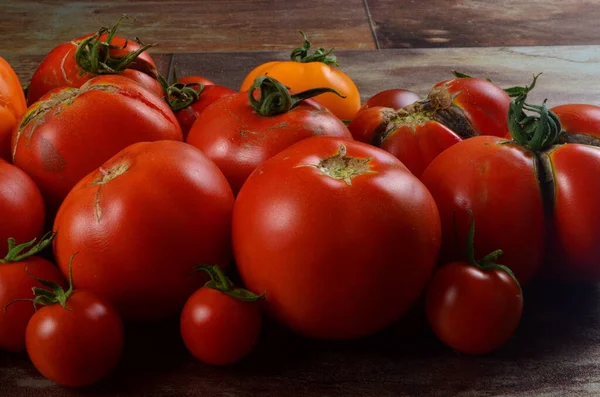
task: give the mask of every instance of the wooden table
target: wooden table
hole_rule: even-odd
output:
[[[316,46],[336,46],[340,67],[354,79],[364,99],[386,88],[408,88],[425,95],[434,83],[449,78],[451,69],[488,78],[503,86],[528,84],[533,74],[544,72],[530,101],[548,100],[549,106],[577,101],[600,105],[600,31],[594,27],[600,17],[600,2],[589,0],[535,1],[395,0],[304,0],[300,2],[268,1],[160,1],[44,2],[0,0],[0,54],[12,64],[25,86],[40,59],[55,45],[114,22],[124,12],[137,19],[122,26],[123,34],[157,44],[151,49],[163,75],[176,68],[180,75],[199,74],[236,90],[247,72],[263,61],[287,58],[289,50],[301,44],[297,30],[305,30]],[[462,356],[440,344],[429,332],[418,309],[396,325],[377,335],[353,343],[330,343],[301,339],[270,323],[265,329],[260,346],[243,362],[227,368],[209,367],[190,358],[179,339],[176,320],[157,325],[129,329],[126,354],[115,373],[99,385],[83,390],[64,389],[42,378],[23,355],[0,353],[0,396],[39,396],[103,395],[112,396],[395,396],[399,395],[464,396],[556,396],[600,395],[600,292],[597,286],[566,286],[537,280],[525,289],[525,313],[516,335],[501,350],[484,357]]]

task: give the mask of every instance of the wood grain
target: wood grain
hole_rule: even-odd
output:
[[[600,44],[600,30],[592,28],[600,18],[600,2],[593,0],[537,0],[533,1],[507,0],[484,1],[480,0],[432,0],[422,1],[368,0],[368,4],[380,48],[474,47],[493,46],[566,45],[589,45]]]
[[[0,32],[3,39],[0,45],[0,57],[12,54],[45,54],[58,44],[97,30],[100,26],[112,26],[122,14],[127,14],[136,20],[124,23],[119,31],[126,37],[138,37],[148,43],[159,43],[151,50],[160,53],[181,52],[292,49],[302,44],[302,39],[297,30],[304,30],[316,46],[333,47],[344,49],[374,49],[375,43],[363,0],[345,0],[342,5],[336,0],[270,1],[209,0],[137,1],[59,1],[3,0],[0,15]]]

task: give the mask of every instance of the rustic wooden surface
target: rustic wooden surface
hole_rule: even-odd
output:
[[[336,46],[340,67],[355,80],[364,99],[386,88],[408,88],[424,95],[434,83],[450,77],[451,69],[489,78],[503,86],[527,84],[534,73],[544,72],[530,100],[548,99],[550,106],[574,101],[600,105],[600,30],[593,28],[600,16],[600,2],[590,0],[534,1],[529,2],[440,0],[418,1],[376,0],[232,1],[43,1],[0,0],[0,55],[12,63],[25,87],[42,55],[55,45],[114,22],[124,11],[137,19],[124,25],[122,31],[159,45],[151,50],[163,75],[176,68],[180,75],[199,74],[237,90],[247,72],[264,61],[287,58],[288,50],[300,44],[298,29],[306,30],[317,46]],[[106,380],[91,388],[69,389],[56,386],[39,375],[24,354],[0,353],[0,396],[47,397],[89,395],[98,396],[342,396],[600,396],[600,290],[597,286],[571,287],[538,281],[525,289],[525,314],[516,335],[500,350],[485,357],[465,357],[445,347],[431,335],[417,311],[386,331],[361,341],[349,343],[328,343],[301,339],[268,323],[257,350],[243,362],[227,368],[209,367],[190,358],[179,339],[176,320],[164,324],[129,329],[126,352],[117,370]]]

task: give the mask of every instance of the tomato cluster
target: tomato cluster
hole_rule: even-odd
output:
[[[116,26],[79,37],[50,51],[34,73],[26,97],[13,69],[0,57],[0,242],[0,293],[0,350],[26,351],[35,367],[46,377],[62,385],[83,386],[102,380],[120,362],[127,325],[179,318],[181,339],[193,357],[212,365],[229,365],[246,357],[258,343],[265,314],[291,331],[312,339],[351,340],[374,334],[395,324],[421,300],[432,331],[448,346],[466,354],[485,354],[499,348],[518,328],[523,308],[522,286],[535,277],[556,277],[576,282],[600,282],[600,249],[594,237],[600,234],[600,216],[592,208],[600,196],[600,107],[583,104],[565,104],[551,108],[526,102],[533,85],[503,89],[490,81],[461,74],[434,84],[426,96],[395,87],[378,93],[362,103],[355,83],[339,67],[331,50],[312,48],[304,33],[304,45],[293,50],[289,60],[268,62],[251,70],[237,91],[199,75],[161,77],[145,43],[116,36]],[[226,274],[235,269],[244,288],[235,286]]]

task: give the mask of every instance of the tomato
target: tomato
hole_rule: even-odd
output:
[[[28,87],[27,96],[27,103],[31,105],[52,89],[65,87],[78,88],[91,79],[99,75],[119,73],[138,82],[157,95],[162,97],[162,87],[156,79],[158,74],[155,64],[147,50],[151,45],[145,45],[137,40],[129,40],[115,35],[122,18],[109,30],[103,27],[96,34],[88,34],[58,46],[49,52],[35,71]]]
[[[37,245],[35,239],[23,244],[16,245],[14,239],[9,240],[10,251],[0,262],[0,350],[20,351],[25,349],[25,332],[27,324],[34,312],[34,308],[31,302],[16,301],[32,298],[32,288],[44,286],[29,275],[53,282],[62,286],[66,285],[64,278],[55,265],[43,258],[36,255],[50,245],[54,235],[50,235],[41,239]]]
[[[67,196],[56,217],[53,229],[58,233],[53,245],[59,268],[66,274],[70,257],[75,252],[79,253],[73,262],[73,271],[76,287],[94,292],[110,301],[128,321],[149,321],[178,315],[187,298],[206,281],[202,274],[192,275],[193,264],[212,263],[225,267],[232,259],[230,229],[234,198],[226,179],[214,163],[194,147],[178,141],[139,142],[125,148],[79,182]]]
[[[164,101],[128,78],[116,75],[103,75],[90,80],[79,89],[62,89],[49,94],[47,99],[36,103],[29,108],[21,124],[13,136],[13,163],[30,175],[39,187],[46,201],[48,212],[53,215],[68,192],[83,177],[128,145],[141,141],[170,140],[182,140],[181,129],[172,111]]]
[[[27,108],[24,93],[17,75],[10,65],[4,58],[0,57],[0,160],[11,161],[11,147],[10,143],[13,130],[18,123]]]
[[[440,221],[435,202],[425,187],[400,161],[385,151],[363,143],[331,137],[312,137],[299,142],[266,161],[252,174],[239,192],[234,209],[232,234],[235,259],[244,284],[251,290],[265,293],[264,307],[269,314],[282,324],[301,335],[326,339],[353,339],[377,332],[399,319],[417,300],[432,273],[438,255],[440,240]]]
[[[387,107],[394,109],[400,109],[422,99],[420,95],[412,91],[403,89],[389,89],[379,92],[372,96],[363,104],[359,110],[359,112],[375,106]]]
[[[523,295],[519,284],[509,269],[493,262],[503,253],[500,249],[486,256],[480,263],[475,261],[473,249],[473,241],[474,227],[472,222],[469,239],[468,260],[446,264],[436,271],[426,290],[426,313],[429,324],[436,335],[446,344],[462,353],[477,355],[490,353],[498,348],[512,336],[521,319],[523,303]]]
[[[357,113],[356,117],[349,123],[347,127],[356,141],[372,144],[376,141],[376,137],[380,135],[383,131],[382,130],[392,118],[396,116],[394,109],[381,106],[373,106],[361,111]]]
[[[169,86],[163,79],[163,86],[166,94],[165,98],[174,112],[177,119],[182,129],[184,139],[186,138],[193,124],[201,112],[205,109],[212,103],[221,98],[235,93],[235,91],[223,86],[217,85],[205,78],[200,76],[189,76],[179,79],[175,76],[175,82]]]
[[[199,268],[205,270],[211,274],[212,280],[205,286],[196,291],[187,301],[182,312],[180,322],[181,334],[185,344],[190,353],[203,362],[215,365],[228,365],[239,361],[249,354],[256,344],[261,330],[261,315],[257,301],[263,298],[243,289],[234,288],[230,280],[226,277],[218,266],[200,266]]]
[[[600,106],[588,104],[565,104],[550,108],[560,120],[562,128],[570,134],[588,135],[588,136],[600,139]]]
[[[200,149],[219,166],[227,178],[234,192],[237,193],[249,175],[262,163],[282,150],[303,139],[317,135],[334,136],[352,140],[351,135],[346,126],[328,110],[308,99],[304,101],[305,93],[290,95],[287,89],[274,79],[267,77],[259,77],[250,92],[252,96],[256,90],[260,88],[261,96],[251,102],[247,91],[231,95],[216,101],[200,114],[189,133],[186,142]]]
[[[360,107],[360,94],[353,80],[344,72],[333,67],[337,61],[331,50],[327,51],[323,47],[308,55],[311,45],[306,38],[305,34],[301,32],[304,38],[303,47],[296,48],[291,53],[291,61],[274,61],[259,65],[246,76],[239,91],[248,91],[257,77],[267,75],[276,79],[293,91],[298,92],[320,87],[328,87],[337,90],[343,97],[337,95],[333,93],[322,93],[314,99],[330,110],[334,115],[343,120],[352,120]]]
[[[31,178],[19,168],[0,159],[0,242],[6,241],[10,238],[14,238],[19,245],[42,235],[45,223],[45,215],[44,202],[39,189]],[[0,257],[4,257],[7,253],[7,247],[0,244]]]
[[[46,290],[45,295],[36,290],[35,303],[45,305],[34,313],[26,328],[26,350],[33,364],[42,375],[60,385],[74,387],[86,386],[98,382],[114,369],[120,359],[124,343],[124,329],[122,321],[116,309],[105,300],[97,295],[85,290],[73,290],[72,278],[70,277],[70,287],[66,291],[61,287],[45,281],[50,291]]]

